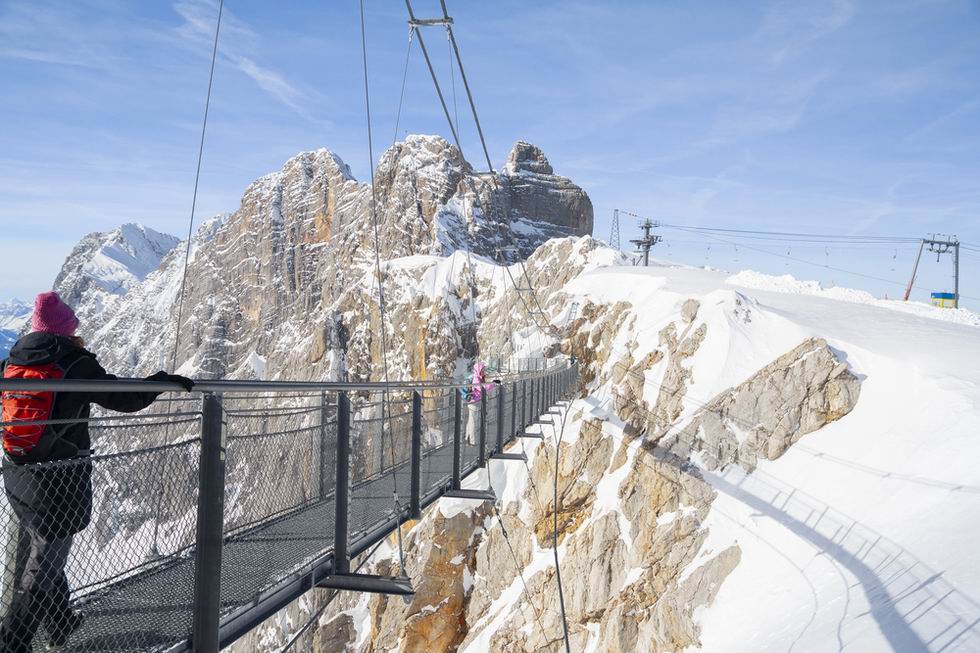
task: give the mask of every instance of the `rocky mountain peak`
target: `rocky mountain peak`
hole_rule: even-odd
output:
[[[177,237],[161,233],[142,225],[129,223],[107,232],[93,232],[84,237],[69,255],[54,283],[53,287],[69,305],[75,307],[83,321],[100,313],[105,307],[140,283],[153,271],[157,269],[165,256],[180,242]]]
[[[505,173],[513,176],[525,171],[545,175],[552,175],[554,171],[547,158],[539,147],[520,139],[514,146],[509,154],[505,168]]]

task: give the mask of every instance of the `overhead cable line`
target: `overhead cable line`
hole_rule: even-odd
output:
[[[178,298],[178,308],[174,342],[171,360],[171,371],[175,372],[177,354],[180,336],[185,287],[191,247],[199,183],[208,118],[214,75],[217,51],[223,7],[223,0],[219,0],[219,4],[212,51],[207,93],[201,132],[193,192],[191,212],[186,243],[182,274]]]
[[[723,238],[707,233],[701,233],[702,237],[751,250],[813,266],[886,283],[906,288],[906,283],[878,276],[803,259],[789,254],[783,254]],[[960,297],[980,301],[980,297],[960,294]],[[661,226],[684,230],[690,233],[700,233],[689,231],[685,228],[668,225]],[[919,286],[912,286],[913,288],[929,292],[929,289]]]
[[[778,236],[790,238],[838,240],[853,240],[883,242],[918,242],[921,238],[902,236],[880,236],[812,233],[738,229],[713,227],[705,227],[694,225],[681,225],[662,223],[660,226],[686,230],[765,236]]]

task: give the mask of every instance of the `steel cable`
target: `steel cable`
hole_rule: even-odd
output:
[[[392,467],[393,500],[396,517],[401,518],[401,508],[398,494],[397,475],[393,472],[396,466],[394,440],[390,409],[387,405],[389,394],[389,373],[386,319],[386,304],[383,284],[384,278],[380,258],[380,234],[377,210],[377,200],[373,154],[373,138],[369,91],[369,83],[364,5],[364,0],[360,0],[360,27],[368,146],[371,189],[371,211],[373,224],[375,269],[378,285],[380,331],[383,372],[384,376],[382,396],[382,450],[384,438],[384,421],[387,414],[387,421]],[[404,550],[400,523],[396,530],[401,574],[405,575]]]
[[[203,154],[213,82],[216,58],[223,7],[223,0],[219,0],[219,5],[212,52],[207,94],[198,153],[192,201],[192,205],[185,250],[185,255],[178,299],[178,306],[174,345],[171,360],[171,370],[176,371],[176,359],[180,335],[185,286],[190,254],[200,175],[202,164]]]

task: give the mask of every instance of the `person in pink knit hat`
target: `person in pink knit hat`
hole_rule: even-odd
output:
[[[0,396],[3,452],[2,473],[5,493],[14,513],[4,574],[10,598],[0,622],[0,651],[7,653],[30,653],[36,632],[42,624],[48,636],[48,650],[56,650],[67,644],[70,636],[82,626],[83,616],[71,607],[69,586],[65,570],[74,536],[89,526],[92,508],[91,457],[92,451],[88,425],[91,403],[119,412],[136,412],[150,405],[161,393],[151,392],[94,392],[4,391]],[[76,333],[80,325],[74,311],[53,291],[38,294],[31,322],[32,332],[19,339],[0,366],[0,377],[7,379],[67,379],[114,380],[118,378],[106,372]],[[192,380],[161,371],[147,378],[151,380],[175,382],[189,392],[193,386]],[[37,424],[58,419],[68,423]]]

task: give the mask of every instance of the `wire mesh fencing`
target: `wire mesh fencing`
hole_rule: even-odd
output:
[[[216,643],[230,636],[232,625],[262,618],[262,603],[278,592],[300,592],[312,577],[343,571],[340,561],[380,540],[396,524],[420,514],[421,508],[447,491],[515,435],[531,415],[532,380],[486,385],[480,401],[467,401],[459,387],[369,388],[276,391],[273,384],[264,384],[261,391],[210,392],[162,400],[137,416],[98,415],[86,421],[95,449],[85,457],[34,464],[3,463],[4,494],[0,497],[0,551],[3,555],[2,623],[3,652],[39,651],[49,642],[67,651],[165,651],[194,639]]]
[[[0,550],[4,551],[2,640],[4,651],[28,651],[44,642],[55,645],[70,642],[78,650],[147,650],[182,640],[190,627],[193,586],[192,550],[196,521],[199,438],[189,435],[199,431],[199,417],[183,414],[172,419],[160,415],[114,420],[95,418],[88,424],[96,455],[47,463],[15,465],[5,458],[3,468],[4,492],[0,507]],[[177,442],[135,450],[121,450],[128,441],[159,442],[167,431]]]

